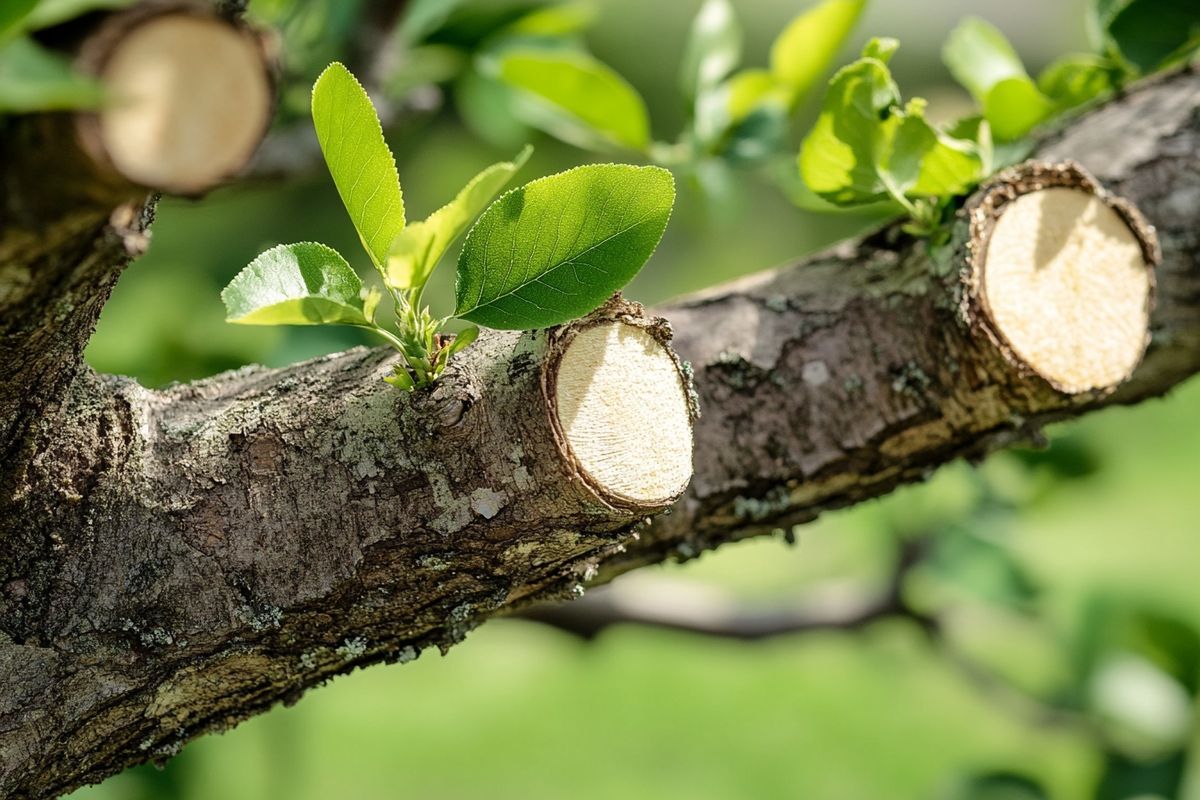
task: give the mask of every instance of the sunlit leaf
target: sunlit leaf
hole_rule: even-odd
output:
[[[393,244],[387,259],[386,280],[390,286],[400,289],[422,286],[447,249],[465,230],[527,160],[533,149],[527,146],[513,161],[492,165],[473,178],[452,201],[429,216],[426,220],[409,224],[399,235]]]
[[[943,60],[957,81],[970,91],[980,105],[997,139],[1010,140],[1023,136],[1056,111],[1055,104],[1040,91],[1026,72],[1022,61],[1002,33],[990,23],[977,18],[968,18],[959,24],[951,33],[943,49]]]
[[[335,62],[325,69],[314,85],[312,97],[312,116],[322,151],[341,198],[365,248],[376,267],[382,269],[390,246],[405,225],[404,204],[394,159],[384,139],[379,119],[365,90],[342,64]]]
[[[799,163],[801,175],[808,187],[823,199],[838,205],[874,204],[889,197],[903,204],[907,198],[936,198],[965,192],[982,177],[991,160],[991,149],[986,127],[977,125],[969,129],[980,138],[975,141],[957,138],[930,124],[924,117],[925,101],[917,97],[901,108],[899,93],[885,62],[895,50],[891,41],[869,43],[864,57],[839,71],[832,80],[816,124],[803,143]]]
[[[506,83],[531,95],[552,108],[568,115],[611,142],[636,150],[645,150],[650,140],[648,113],[643,100],[633,87],[607,66],[586,54],[567,51],[522,50],[507,53],[500,58],[499,75]]]
[[[367,324],[363,306],[361,281],[343,257],[331,248],[314,242],[278,246],[261,254],[237,275],[222,292],[229,322],[253,325],[310,325],[326,323]]]
[[[890,135],[885,128],[895,125],[882,120],[884,112],[900,103],[899,91],[883,59],[865,57],[840,70],[831,80],[819,117],[802,145],[799,163],[804,182],[817,194],[834,204],[852,204],[880,201],[890,194],[879,172]],[[885,50],[875,47],[872,52],[887,54]]]
[[[516,329],[542,328],[586,315],[628,282],[639,271],[660,241],[675,201],[672,174],[660,168],[610,164],[585,166],[534,181],[501,197],[487,209],[467,236],[459,259],[456,289],[456,316],[493,328]]]
[[[975,143],[962,139],[957,139],[937,129],[924,118],[925,101],[917,98],[908,103],[890,146],[891,150],[885,166],[894,185],[909,197],[938,197],[960,194],[966,191],[985,174],[984,160]]]
[[[997,140],[1010,141],[1024,136],[1056,112],[1056,105],[1040,92],[1028,75],[1001,80],[992,87],[982,104],[983,115],[988,121]]]
[[[773,44],[770,59],[772,71],[779,81],[790,87],[795,98],[810,90],[828,69],[856,24],[866,5],[866,0],[824,0],[791,21]]]

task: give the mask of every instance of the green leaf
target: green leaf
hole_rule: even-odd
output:
[[[1051,100],[1041,93],[1029,77],[1023,76],[1003,80],[994,85],[981,105],[984,117],[988,121],[996,138],[1002,141],[1010,141],[1021,138],[1056,112],[1056,106]]]
[[[409,4],[398,33],[404,42],[410,45],[420,42],[441,27],[466,0],[415,0]]]
[[[483,74],[473,67],[466,70],[455,82],[453,92],[456,111],[468,129],[475,135],[497,148],[506,149],[519,147],[531,138],[533,132],[527,124],[517,118],[515,113],[517,103],[513,96],[519,93],[503,82]]]
[[[733,164],[750,164],[757,163],[779,152],[785,147],[790,129],[788,111],[785,105],[767,102],[760,105],[730,129],[720,153]]]
[[[1108,51],[1119,55],[1140,72],[1149,73],[1186,58],[1200,47],[1200,9],[1194,0],[1094,0],[1093,27],[1098,30],[1101,43]]]
[[[312,116],[322,151],[339,193],[363,244],[376,267],[382,270],[391,245],[405,225],[404,203],[393,156],[384,139],[379,119],[365,90],[342,64],[334,61],[317,79],[312,92]]]
[[[360,293],[363,300],[362,313],[369,323],[374,323],[375,319],[375,315],[379,304],[383,298],[383,292],[375,287],[371,287]]]
[[[840,70],[832,80],[816,124],[802,145],[799,163],[802,179],[813,192],[838,206],[877,203],[890,197],[913,211],[909,198],[934,198],[964,193],[985,174],[991,160],[991,147],[986,126],[979,124],[962,128],[973,135],[973,139],[957,138],[929,124],[924,117],[925,101],[916,97],[902,108],[899,93],[884,60],[869,55]],[[891,42],[871,42],[863,52],[889,58],[895,49]]]
[[[619,75],[602,63],[584,53],[529,50],[509,52],[501,57],[498,67],[500,77],[508,84],[527,93],[543,103],[577,121],[610,142],[643,152],[650,143],[648,114],[644,102],[636,90]]]
[[[407,370],[403,365],[397,365],[393,370],[393,375],[384,377],[385,382],[399,389],[410,392],[415,390],[416,385],[413,379]]]
[[[470,224],[529,158],[533,148],[527,146],[510,162],[503,162],[490,166],[472,179],[451,202],[432,214],[424,221],[410,224],[401,232],[393,244],[387,260],[386,282],[393,288],[404,289],[423,286],[448,247],[465,231]]]
[[[915,97],[906,108],[891,145],[891,151],[884,171],[892,185],[910,197],[941,197],[964,193],[985,174],[984,159],[975,143],[953,137],[937,129],[924,119],[925,101]]]
[[[110,10],[122,8],[132,5],[135,0],[40,0],[33,11],[25,18],[22,28],[29,30],[36,30],[58,24],[95,10]]]
[[[725,79],[740,61],[742,46],[742,32],[729,0],[706,0],[694,20],[684,56],[680,75],[681,91],[686,101],[691,105],[699,96],[711,91]]]
[[[446,348],[447,358],[464,349],[476,340],[480,331],[477,326],[471,325],[466,327],[456,335],[455,339]]]
[[[955,79],[971,93],[981,103],[994,86],[1001,81],[1016,77],[1028,77],[1021,59],[1001,32],[994,26],[981,19],[972,17],[964,20],[950,33],[943,48],[943,60]]]
[[[712,146],[726,130],[732,130],[732,139],[745,139],[747,133],[763,129],[765,121],[769,121],[772,128],[778,120],[786,128],[789,119],[790,89],[778,82],[769,71],[760,69],[741,70],[718,88],[698,98],[695,111],[695,131],[700,142]]]
[[[770,56],[771,70],[778,79],[792,89],[793,98],[797,98],[811,89],[829,67],[850,34],[866,6],[866,0],[825,0],[793,19],[773,44]]]
[[[5,4],[0,4],[0,40],[4,39],[11,30],[17,29],[19,24],[27,17],[37,4],[39,0],[6,0]]]
[[[728,110],[731,121],[736,122],[742,120],[758,107],[774,99],[785,100],[776,94],[779,86],[772,74],[766,70],[750,69],[739,72],[726,84],[728,88]]]
[[[314,242],[278,246],[261,254],[237,275],[221,294],[227,310],[227,321],[239,324],[260,325],[341,323],[355,325],[368,325],[361,296],[362,284],[357,275],[341,255],[330,248]]]
[[[1039,90],[1062,108],[1071,108],[1104,96],[1117,89],[1116,78],[1118,71],[1115,64],[1103,57],[1088,55],[1069,55],[1056,60],[1040,73],[1037,81]]]
[[[884,120],[886,113],[900,103],[899,91],[883,59],[865,57],[839,70],[832,79],[817,120],[802,146],[799,163],[803,180],[817,194],[835,204],[846,205],[879,201],[890,195],[880,175],[880,167],[886,156],[886,144],[895,123]],[[887,49],[869,45],[869,52],[891,57]]]
[[[456,316],[493,328],[510,329],[542,328],[578,318],[595,309],[639,271],[662,238],[675,198],[673,176],[662,168],[607,164],[585,166],[534,181],[501,197],[483,214],[468,235],[459,258],[456,288]]]
[[[445,367],[452,356],[469,346],[478,337],[480,330],[477,326],[471,325],[466,327],[456,335],[452,342],[441,349],[436,356],[437,366],[439,370]]]
[[[575,2],[551,5],[532,11],[511,24],[500,33],[503,35],[537,37],[563,37],[578,33],[591,26],[596,16],[596,8],[589,2]]]
[[[74,72],[70,63],[66,58],[45,49],[27,37],[17,37],[0,46],[0,111],[21,113],[94,107],[101,102],[103,95],[98,83]]]
[[[1010,140],[1023,136],[1056,111],[1055,104],[1040,91],[1026,72],[1022,61],[1002,33],[990,23],[977,18],[968,18],[959,24],[951,33],[943,49],[943,60],[956,80],[970,91],[980,105],[997,139]]]

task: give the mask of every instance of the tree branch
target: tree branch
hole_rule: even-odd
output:
[[[1110,191],[1134,204],[1157,230],[1161,252],[1147,354],[1130,378],[1113,391],[1065,393],[1003,353],[964,299],[972,278],[962,245],[969,237],[967,219],[957,223],[953,247],[937,252],[888,228],[783,269],[755,275],[658,308],[676,327],[675,349],[693,365],[703,416],[696,429],[695,478],[687,496],[618,557],[605,561],[598,580],[668,558],[686,559],[722,543],[809,521],[825,510],[849,506],[927,477],[934,468],[958,458],[978,459],[1013,442],[1035,438],[1043,425],[1111,405],[1130,404],[1162,394],[1200,370],[1200,143],[1200,75],[1193,68],[1145,83],[1073,122],[1039,146],[1036,157],[1050,161],[1074,159],[1090,170]]]
[[[569,601],[536,605],[519,612],[518,617],[548,625],[590,641],[610,627],[628,624],[697,634],[710,637],[752,641],[824,630],[858,630],[884,618],[907,618],[927,628],[933,621],[907,604],[902,597],[905,579],[922,562],[927,540],[902,541],[893,568],[882,588],[869,591],[838,585],[818,588],[805,596],[788,601],[775,600],[760,605],[741,601],[718,590],[690,582],[663,579],[629,580],[594,589],[581,598]]]
[[[43,256],[69,262],[51,287],[40,270],[25,270],[22,293],[44,297],[32,321],[5,329],[4,396],[25,410],[6,419],[4,450],[21,456],[5,463],[0,516],[0,793],[46,797],[152,757],[164,757],[202,731],[228,726],[358,664],[411,659],[423,646],[450,646],[477,622],[668,557],[683,557],[883,493],[960,456],[977,458],[1054,420],[1161,394],[1200,368],[1200,236],[1195,225],[1200,171],[1200,77],[1188,71],[1137,89],[1078,121],[1041,148],[1043,158],[1081,160],[1112,190],[1134,202],[1157,228],[1163,252],[1150,351],[1118,392],[1067,393],[1004,355],[962,303],[970,274],[967,221],[956,229],[956,249],[936,252],[889,229],[787,269],[753,277],[668,306],[681,352],[693,362],[705,415],[696,426],[695,481],[670,514],[642,527],[644,510],[597,490],[572,460],[543,378],[556,356],[553,334],[481,336],[430,395],[400,396],[378,380],[391,363],[385,353],[354,351],[281,370],[250,368],[160,393],[85,371],[77,359],[102,298],[62,332],[54,360],[59,398],[46,404],[20,383],[31,378],[19,363],[55,318],[50,311],[85,274],[110,286],[128,252],[87,243],[112,241],[104,216],[92,215],[71,242],[97,263],[86,271],[61,248]],[[5,227],[0,253],[30,249],[29,233]],[[653,464],[657,452],[648,448],[627,457]]]

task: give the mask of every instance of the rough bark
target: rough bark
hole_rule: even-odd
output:
[[[0,507],[0,794],[47,797],[143,760],[170,755],[192,735],[231,724],[358,664],[412,659],[423,646],[452,644],[479,621],[667,557],[687,557],[726,541],[766,532],[881,494],[960,456],[976,457],[1035,432],[1045,422],[1160,394],[1200,369],[1200,77],[1189,71],[1138,89],[1077,121],[1042,146],[1042,158],[1080,160],[1111,190],[1135,203],[1157,229],[1163,251],[1150,351],[1131,379],[1114,394],[1066,395],[1012,366],[962,310],[964,222],[954,247],[932,252],[890,228],[786,269],[753,277],[668,306],[680,350],[694,365],[704,415],[696,425],[696,479],[683,501],[647,527],[564,483],[522,404],[538,358],[522,359],[515,337],[493,336],[464,359],[437,391],[408,403],[380,384],[388,356],[358,350],[282,370],[251,368],[159,394],[77,367],[81,340],[58,348],[51,404],[18,385],[41,320],[54,326],[54,305],[86,276],[110,286],[127,254],[95,218],[42,258],[67,262],[24,326],[6,331],[5,391],[11,404],[26,394],[22,419],[6,422],[4,491]],[[58,335],[87,337],[101,301],[93,301]]]
[[[890,227],[786,268],[752,276],[657,309],[674,324],[676,352],[692,363],[703,416],[696,428],[695,476],[688,495],[623,554],[604,563],[601,578],[670,557],[688,558],[728,540],[768,533],[809,521],[825,510],[851,505],[928,476],[936,467],[956,458],[976,459],[1015,441],[1036,439],[1043,425],[1112,404],[1129,404],[1162,394],[1200,369],[1200,77],[1190,69],[1143,85],[1072,122],[1039,145],[1037,159],[1080,162],[1110,191],[1135,205],[1156,229],[1162,252],[1147,354],[1130,379],[1112,393],[1063,394],[1029,371],[1016,369],[962,299],[972,277],[966,259],[970,222],[958,221],[951,246],[933,250]]]

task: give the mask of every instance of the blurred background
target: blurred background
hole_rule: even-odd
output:
[[[360,670],[222,735],[206,735],[161,768],[148,764],[71,795],[77,800],[312,798],[863,798],[1200,798],[1200,579],[1200,383],[1192,382],[1161,401],[1101,413],[1048,431],[1049,448],[1001,453],[977,469],[956,463],[921,485],[787,532],[625,577],[617,589],[684,581],[753,611],[876,593],[896,579],[902,594],[874,621],[745,642],[635,626],[613,626],[589,642],[538,622],[491,621],[446,655],[426,651],[416,663]],[[123,276],[87,353],[93,366],[159,387],[254,362],[279,365],[368,342],[350,328],[238,328],[224,323],[219,289],[259,252],[279,242],[321,240],[351,255],[359,250],[332,183],[320,165],[294,177],[247,182],[194,202],[162,202],[150,252]],[[861,230],[870,219],[801,212],[757,169],[720,168],[719,175],[682,172],[679,202],[664,243],[627,294],[650,303],[783,263]],[[397,123],[388,128],[412,219],[443,205],[472,174],[532,141],[537,147],[525,180],[599,158],[485,110],[497,99],[463,75],[446,37],[388,85]],[[904,93],[929,97],[931,117],[950,120],[971,106],[940,64],[940,44],[964,15],[985,16],[1009,37],[1032,73],[1065,52],[1089,50],[1083,0],[874,0],[836,63],[846,63],[870,36],[894,36],[903,43],[891,66]],[[657,138],[672,139],[687,117],[677,89],[678,66],[699,0],[595,0],[586,45],[645,96]],[[288,69],[298,78],[281,105],[281,124],[304,124],[310,78],[346,47],[363,2],[251,2],[251,14],[283,27]],[[807,0],[735,0],[749,65],[765,65],[770,43]],[[430,291],[435,310],[450,311],[452,269],[442,269]],[[820,90],[799,111],[798,132],[806,129]],[[451,89],[423,85],[449,77]]]

